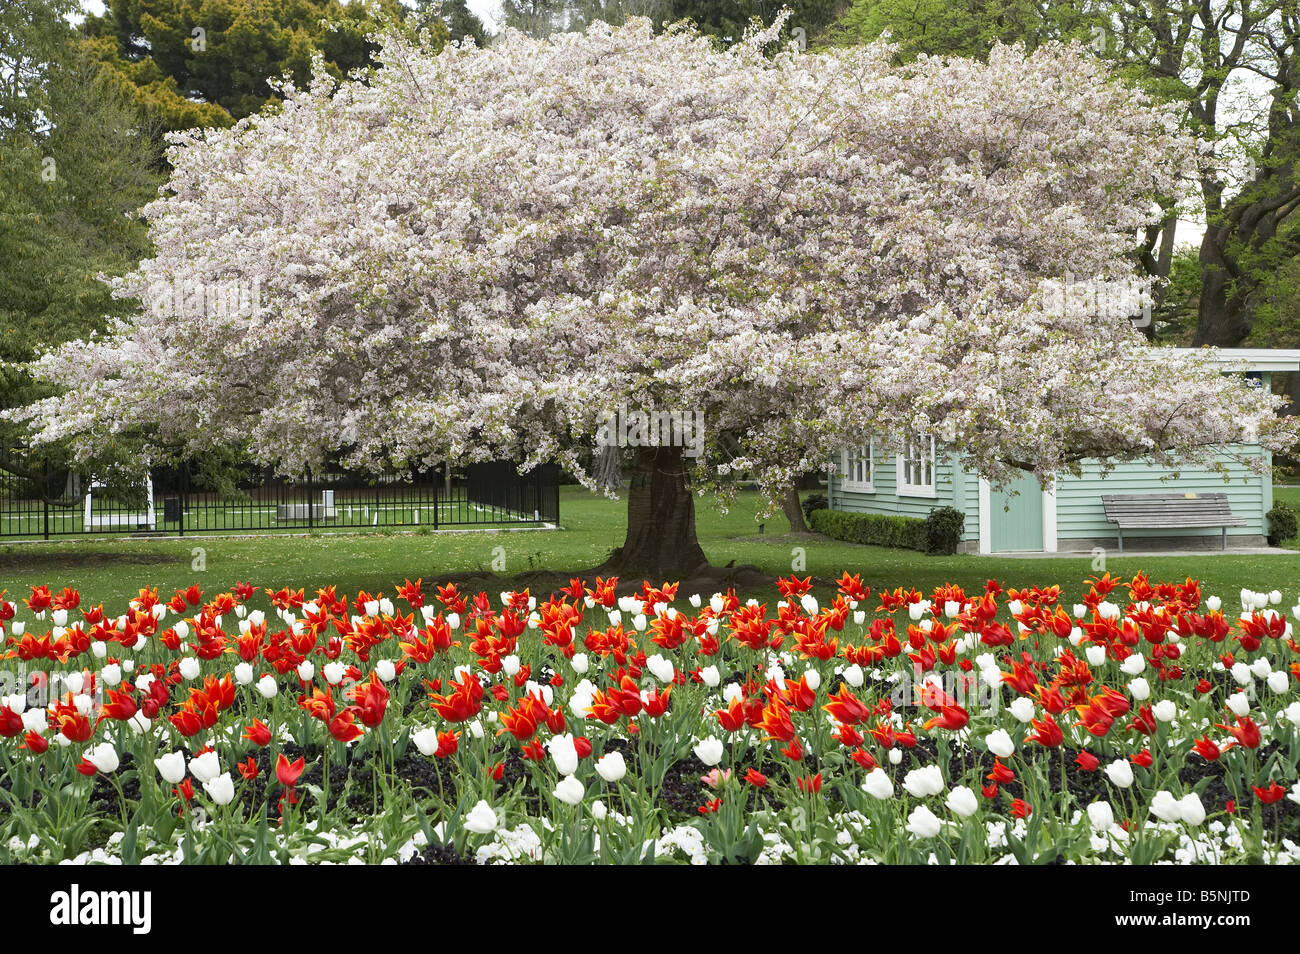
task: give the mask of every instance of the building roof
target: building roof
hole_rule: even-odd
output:
[[[1188,355],[1194,355],[1210,351],[1210,361],[1223,370],[1238,371],[1291,371],[1300,370],[1300,349],[1244,348],[1203,349],[1199,348],[1168,348],[1172,352]]]

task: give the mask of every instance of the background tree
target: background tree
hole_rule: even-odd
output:
[[[446,28],[448,39],[455,41],[471,39],[479,46],[487,45],[489,34],[484,24],[468,7],[466,0],[417,0],[409,17],[417,28]]]
[[[1151,218],[1150,195],[1171,193],[1196,160],[1172,110],[1111,79],[1094,57],[1073,48],[995,49],[987,62],[926,60],[902,65],[887,45],[766,56],[776,29],[721,51],[710,37],[633,22],[535,41],[515,32],[484,50],[449,47],[435,56],[393,36],[368,82],[336,86],[326,75],[240,128],[189,133],[174,147],[168,192],[145,210],[157,252],[114,288],[143,306],[100,340],[67,346],[35,366],[42,379],[67,391],[16,414],[43,441],[71,440],[88,454],[123,427],[146,427],[158,450],[194,454],[240,442],[292,473],[334,454],[374,471],[497,458],[560,462],[584,479],[600,421],[622,408],[700,413],[708,436],[699,460],[644,440],[633,447],[626,537],[608,569],[667,576],[697,571],[706,560],[694,533],[693,494],[743,468],[776,500],[797,474],[816,467],[844,443],[932,432],[996,482],[1022,467],[1045,477],[1091,457],[1203,462],[1234,441],[1257,437],[1270,449],[1293,443],[1297,424],[1274,418],[1272,397],[1191,362],[1153,359],[1124,318],[1046,295],[1042,282],[1066,271],[1111,284],[1132,276],[1129,236]],[[179,279],[205,285],[237,280],[260,287],[258,299],[234,310],[180,309],[158,288]]]
[[[0,45],[5,83],[0,99],[0,363],[0,407],[18,407],[52,392],[36,384],[21,366],[43,347],[86,337],[135,306],[114,298],[97,274],[119,275],[131,269],[149,249],[147,229],[135,212],[156,195],[163,178],[157,170],[158,153],[153,136],[130,101],[77,46],[62,3],[34,1],[0,10]],[[43,477],[47,466],[59,471],[65,456],[54,446],[34,456],[26,452],[22,435],[13,427],[0,425],[0,469],[25,478]]]
[[[1289,265],[1300,252],[1300,228],[1294,214],[1300,205],[1300,179],[1295,162],[1300,144],[1296,100],[1300,90],[1296,59],[1300,30],[1300,6],[1291,0],[1100,0],[1036,3],[970,0],[959,4],[905,0],[857,0],[831,32],[841,42],[869,42],[887,31],[898,41],[903,58],[926,54],[985,55],[990,39],[1024,42],[1030,49],[1049,39],[1081,38],[1154,96],[1186,106],[1190,129],[1212,145],[1197,177],[1199,205],[1188,214],[1203,215],[1207,225],[1196,258],[1197,283],[1189,286],[1185,261],[1179,275],[1173,275],[1178,212],[1164,196],[1165,217],[1144,230],[1136,253],[1148,273],[1162,279],[1176,279],[1171,290],[1195,291],[1163,302],[1169,290],[1158,291],[1157,313],[1169,321],[1162,329],[1198,345],[1295,345],[1300,341],[1274,322],[1261,320],[1286,288],[1275,287],[1293,273]],[[1300,375],[1287,375],[1285,385],[1294,405],[1300,393]],[[1188,322],[1182,317],[1190,309],[1196,320]]]
[[[545,37],[555,32],[584,30],[593,23],[601,21],[617,26],[636,16],[650,19],[654,29],[661,30],[667,25],[688,19],[702,33],[725,45],[739,42],[753,23],[770,24],[786,7],[792,12],[783,29],[774,34],[779,40],[787,40],[796,34],[809,44],[817,44],[847,6],[847,0],[502,0],[503,24],[536,37]]]
[[[369,64],[375,48],[367,38],[385,17],[396,22],[408,12],[397,0],[376,0],[371,4],[333,0],[108,0],[104,15],[88,17],[81,27],[89,53],[105,65],[144,110],[169,131],[204,126],[225,126],[256,112],[275,97],[269,83],[288,73],[298,85],[309,82],[313,55],[320,52],[330,75],[339,78]],[[439,43],[446,39],[447,27],[440,19],[429,22]]]

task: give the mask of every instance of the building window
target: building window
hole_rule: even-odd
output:
[[[841,453],[841,470],[843,475],[842,490],[848,492],[873,493],[874,441],[864,445],[844,448]]]
[[[936,497],[935,476],[935,442],[933,437],[913,435],[904,442],[903,449],[897,460],[897,473],[898,495],[905,496]]]

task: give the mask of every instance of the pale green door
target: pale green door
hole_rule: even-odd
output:
[[[1013,481],[1001,494],[994,490],[990,494],[990,514],[991,548],[992,552],[1021,551],[1042,551],[1044,542],[1043,535],[1043,517],[1042,490],[1036,479],[1030,474]],[[1012,497],[1012,491],[1019,492]]]

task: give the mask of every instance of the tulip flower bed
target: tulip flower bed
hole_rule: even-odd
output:
[[[778,579],[771,603],[677,594],[677,587],[578,581],[543,600],[522,591],[489,596],[407,581],[392,595],[260,589],[245,583],[215,594],[193,586],[168,598],[146,588],[127,607],[84,606],[77,591],[38,587],[19,602],[0,595],[9,683],[0,707],[0,861],[167,863],[825,862],[832,863],[1289,862],[1300,858],[1298,646],[1276,594],[1242,591],[1237,613],[1196,584],[1091,578],[1070,606],[1058,588],[904,591],[875,594],[845,573],[830,604],[819,606],[808,580]]]

